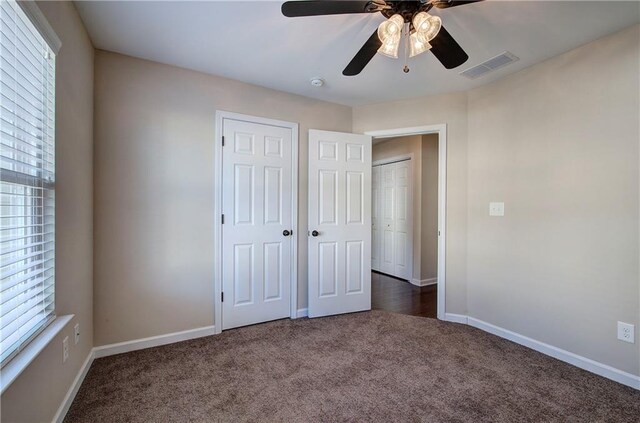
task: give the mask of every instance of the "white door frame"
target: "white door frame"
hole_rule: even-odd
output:
[[[282,127],[291,129],[292,137],[292,231],[292,250],[290,300],[290,317],[293,319],[297,317],[298,260],[298,151],[299,125],[295,123],[219,110],[215,114],[214,166],[214,317],[215,335],[222,332],[222,303],[221,299],[222,285],[222,224],[221,220],[222,212],[222,151],[223,119],[230,119],[252,123]]]
[[[425,126],[398,128],[386,130],[365,131],[364,133],[378,139],[383,138],[392,138],[402,136],[433,134],[438,134],[439,157],[438,162],[438,229],[439,233],[438,242],[438,263],[437,286],[437,318],[440,320],[445,320],[446,297],[446,168],[447,124],[438,124]]]

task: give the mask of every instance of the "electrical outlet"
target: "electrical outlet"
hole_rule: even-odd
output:
[[[504,202],[490,202],[489,205],[489,215],[491,216],[495,216],[500,217],[504,216]]]
[[[67,335],[63,340],[63,362],[64,364],[67,360],[69,356],[69,340]]]
[[[80,328],[79,323],[76,323],[74,327],[74,342],[76,346],[79,342],[80,338]]]
[[[635,343],[635,327],[634,325],[618,321],[617,324],[617,338],[622,341],[631,343]]]

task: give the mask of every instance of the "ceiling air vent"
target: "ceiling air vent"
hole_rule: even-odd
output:
[[[488,73],[512,63],[519,60],[518,57],[509,52],[504,52],[499,55],[492,58],[480,64],[470,68],[460,73],[460,75],[464,76],[470,79],[475,79]]]

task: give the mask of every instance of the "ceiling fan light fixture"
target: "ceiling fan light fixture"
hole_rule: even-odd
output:
[[[442,22],[440,17],[431,15],[426,12],[419,12],[413,17],[412,22],[415,29],[415,33],[422,43],[427,43],[436,37],[442,26]]]
[[[410,49],[409,57],[413,57],[418,55],[432,48],[432,45],[425,39],[414,32],[414,33],[410,35],[410,39],[409,43]]]
[[[379,25],[377,33],[382,44],[378,51],[378,53],[389,57],[396,58],[398,57],[398,50],[402,34],[402,29],[404,24],[404,20],[402,16],[398,14],[396,14]]]

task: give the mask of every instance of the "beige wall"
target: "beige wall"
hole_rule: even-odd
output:
[[[300,123],[299,158],[299,230],[303,235],[307,230],[307,194],[308,130],[312,128],[342,131],[351,131],[351,108],[254,86],[227,79],[103,51],[96,51],[95,71],[95,270],[94,279],[95,345],[101,345],[212,325],[214,317],[214,289],[213,226],[214,222],[213,197],[215,110],[224,110]],[[299,239],[299,268],[298,308],[307,307],[307,239],[302,235]]]
[[[621,320],[640,326],[639,223],[639,94],[639,30],[637,26],[594,42],[474,91],[354,108],[354,131],[361,131],[446,123],[449,131],[447,165],[447,312],[466,314],[636,375],[640,374],[640,347],[616,340],[616,321]],[[488,202],[505,200],[506,214],[502,219],[488,217]]]
[[[446,217],[447,221],[446,270],[447,279],[446,306],[447,312],[452,313],[466,314],[466,273],[467,193],[467,97],[465,92],[445,95],[356,107],[353,110],[353,132],[359,132],[440,124],[447,124],[447,202]]]
[[[56,60],[56,266],[56,311],[58,315],[75,314],[74,318],[64,329],[13,383],[2,396],[1,417],[2,422],[48,422],[52,419],[93,345],[92,297],[93,225],[92,189],[93,155],[92,123],[93,119],[93,48],[72,2],[43,2],[38,5],[63,43]],[[62,340],[66,335],[70,340],[70,358],[62,365]],[[73,344],[73,325],[80,323],[81,339],[78,345]]]
[[[421,172],[421,220],[420,233],[421,241],[420,278],[423,280],[429,280],[437,277],[438,253],[438,157],[439,153],[438,148],[438,135],[434,134],[422,135],[421,150],[422,159]]]
[[[421,136],[413,136],[399,137],[387,139],[374,144],[372,150],[372,157],[373,161],[382,160],[403,155],[412,154],[412,176],[413,228],[412,227],[413,238],[412,242],[413,256],[412,278],[420,280],[421,270],[421,241],[420,236],[415,235],[421,233],[421,202],[420,200],[422,188],[421,168],[422,168]]]
[[[637,375],[640,371],[639,346],[616,340],[616,322],[620,320],[640,326],[638,256],[639,123],[640,33],[637,26],[590,44],[469,93],[468,192],[468,310],[472,316]],[[505,218],[488,217],[489,201],[505,201]]]
[[[57,312],[77,316],[2,395],[2,422],[50,421],[92,346],[206,326],[213,323],[213,161],[214,111],[219,109],[300,122],[300,231],[307,228],[307,130],[313,128],[355,132],[445,123],[448,131],[447,182],[447,312],[467,314],[637,375],[640,367],[639,346],[615,340],[615,324],[618,319],[640,326],[639,127],[639,26],[618,33],[469,93],[461,93],[350,108],[291,95],[212,76],[100,51],[95,54],[95,88],[92,92],[93,48],[71,3],[45,2],[40,7],[64,43],[57,59]],[[61,365],[61,341],[79,321],[83,335],[77,347],[72,342],[70,360]],[[306,307],[306,239],[300,237],[299,307]],[[488,218],[488,201],[506,201],[506,217]],[[95,105],[95,154],[92,162],[92,125]],[[95,260],[94,292],[91,282],[93,256]]]

